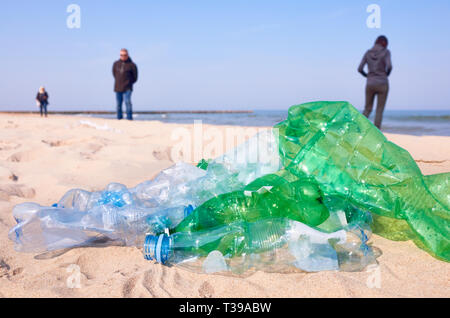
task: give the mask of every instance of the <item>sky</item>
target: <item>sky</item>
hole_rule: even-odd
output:
[[[283,110],[292,105],[319,100],[347,100],[359,109],[363,108],[365,79],[356,71],[362,57],[381,33],[388,36],[394,69],[390,78],[390,91],[387,109],[450,109],[450,1],[391,0],[387,1],[337,0],[300,1],[232,0],[197,1],[193,0],[131,0],[127,1],[105,0],[16,0],[3,2],[0,14],[0,57],[3,63],[0,79],[0,110],[36,110],[35,97],[39,86],[44,85],[50,96],[50,110],[115,110],[115,97],[113,91],[112,63],[119,58],[120,47],[127,48],[139,71],[139,82],[134,86],[133,100],[134,110],[251,110],[266,109]],[[81,28],[67,28],[68,15],[67,7],[71,4],[78,4],[81,10]],[[381,10],[381,28],[369,28],[366,22],[371,13],[366,12],[370,4],[378,4]]]

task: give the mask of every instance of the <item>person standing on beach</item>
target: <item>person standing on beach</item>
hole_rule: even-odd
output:
[[[360,73],[365,77],[367,77],[367,82],[365,94],[366,101],[365,102],[365,108],[363,114],[368,118],[372,112],[375,96],[377,96],[377,107],[374,125],[381,130],[381,123],[389,89],[389,84],[388,77],[392,71],[391,54],[387,48],[388,44],[388,39],[384,36],[379,36],[376,41],[374,47],[366,52],[359,66],[358,71]],[[364,72],[364,68],[367,63],[368,69],[368,73]]]
[[[137,82],[138,76],[138,72],[136,64],[132,61],[126,49],[122,49],[120,52],[120,59],[113,64],[112,72],[115,79],[115,85],[114,90],[116,94],[117,108],[117,117],[120,121],[123,118],[122,105],[125,99],[127,118],[129,120],[133,120],[133,114],[132,109],[131,96],[133,89],[133,84]]]
[[[47,107],[49,103],[48,100],[49,97],[48,94],[43,86],[41,86],[36,97],[36,101],[38,106],[40,107],[40,112],[41,118],[45,113],[45,117],[47,117]]]

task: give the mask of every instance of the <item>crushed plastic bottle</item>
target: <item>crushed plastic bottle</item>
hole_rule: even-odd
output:
[[[366,118],[360,112],[347,102],[316,102],[294,106],[290,108],[287,120],[275,126],[280,136],[280,155],[284,167],[294,175],[310,177],[317,181],[323,193],[336,195],[348,200],[359,208],[373,212],[376,232],[389,238],[406,239],[413,239],[419,247],[424,248],[433,255],[448,261],[450,260],[450,207],[449,203],[450,173],[424,177],[414,160],[408,152],[391,142]]]
[[[450,261],[450,173],[424,177],[411,156],[403,149],[386,140],[379,130],[374,126],[351,105],[344,102],[318,102],[294,106],[290,109],[288,118],[268,131],[260,133],[222,156],[213,160],[203,160],[196,166],[179,163],[161,172],[152,180],[144,182],[131,189],[116,182],[109,185],[102,191],[92,192],[79,189],[70,190],[53,207],[44,207],[34,203],[25,203],[16,206],[12,212],[18,224],[8,233],[18,251],[41,252],[65,248],[95,245],[100,238],[121,242],[125,245],[142,248],[145,257],[164,264],[175,264],[198,272],[242,274],[256,270],[287,272],[294,270],[311,271],[331,270],[358,271],[375,262],[378,255],[369,242],[372,231],[394,240],[412,240],[433,255],[446,261]]]
[[[318,185],[312,178],[299,178],[284,169],[274,174],[270,174],[255,180],[242,190],[223,194],[208,200],[182,221],[173,231],[174,242],[160,236],[151,236],[147,241],[147,247],[154,244],[154,249],[145,254],[150,258],[152,253],[156,253],[153,258],[163,263],[168,259],[173,263],[186,263],[186,259],[194,260],[198,257],[204,257],[216,249],[227,258],[251,254],[251,266],[266,270],[268,264],[257,262],[255,256],[276,249],[278,240],[286,230],[293,239],[289,239],[289,252],[297,257],[295,262],[287,262],[282,257],[271,263],[270,268],[289,264],[306,271],[333,270],[343,269],[348,270],[360,270],[375,261],[374,253],[367,243],[371,219],[369,215],[344,202],[332,197],[325,197]],[[338,247],[333,247],[327,242],[332,238],[329,233],[335,232],[343,234],[347,230],[358,244],[342,244]],[[165,255],[158,257],[157,244],[159,238],[174,248],[174,256]],[[296,221],[294,229],[288,230],[277,220]],[[249,269],[247,262],[245,266],[228,266],[232,271],[241,272]],[[194,254],[192,249],[177,249],[184,245],[197,246]],[[343,263],[339,267],[338,259]],[[169,253],[170,248],[163,250]]]
[[[278,138],[276,131],[268,130],[259,133],[242,144],[219,157],[213,160],[202,160],[197,166],[206,171],[206,175],[187,184],[190,201],[183,201],[187,203],[197,206],[212,198],[222,194],[243,189],[246,185],[259,178],[267,174],[274,173],[282,168],[280,158],[278,154]]]
[[[158,236],[152,235],[147,235],[143,246],[143,252],[146,259],[169,265],[177,265],[193,271],[205,273],[228,272],[235,274],[241,274],[249,270],[259,270],[283,272],[292,271],[293,267],[299,270],[312,272],[326,270],[361,270],[367,265],[376,262],[375,257],[365,240],[361,240],[358,235],[349,230],[342,230],[332,233],[326,233],[310,227],[302,223],[285,218],[271,218],[253,222],[236,221],[222,226],[194,232],[177,232],[171,235],[162,234]],[[356,263],[354,255],[363,255],[364,260]]]
[[[213,161],[203,169],[182,162],[162,171],[152,180],[144,182],[133,188],[117,183],[111,183],[103,191],[91,192],[80,189],[69,190],[53,207],[46,207],[31,203],[18,204],[12,212],[18,224],[9,232],[9,238],[14,241],[16,250],[24,252],[42,252],[66,248],[92,245],[100,237],[121,241],[127,246],[137,246],[140,238],[147,233],[157,233],[167,228],[174,228],[197,206],[216,195],[241,189],[249,182],[267,172],[277,171],[280,167],[277,152],[271,156],[262,155],[254,161],[249,157],[258,148],[273,150],[277,148],[276,140],[272,133],[269,131],[260,133],[238,147]]]
[[[304,223],[310,226],[322,227],[324,231],[334,231],[342,228],[350,223],[361,225],[371,224],[371,216],[366,212],[358,210],[353,206],[334,197],[324,195],[314,179],[307,177],[299,178],[285,170],[281,170],[276,173],[263,176],[249,184],[242,190],[226,193],[215,197],[207,201],[200,206],[189,216],[182,221],[174,230],[175,232],[198,231],[240,220],[247,222],[253,222],[268,218],[287,218]]]
[[[10,231],[9,238],[14,241],[16,250],[24,252],[42,252],[66,248],[91,245],[100,237],[105,237],[112,240],[121,240],[124,244],[134,246],[139,237],[152,230],[159,231],[160,227],[167,226],[176,226],[187,214],[186,209],[192,212],[192,206],[176,206],[177,202],[169,201],[173,192],[181,192],[190,180],[197,179],[205,175],[205,171],[184,163],[179,163],[161,172],[153,181],[143,183],[134,188],[129,189],[125,186],[117,183],[109,184],[103,191],[91,192],[79,189],[74,189],[67,192],[58,203],[51,207],[46,207],[31,203],[18,204],[13,210],[13,214],[18,224]]]

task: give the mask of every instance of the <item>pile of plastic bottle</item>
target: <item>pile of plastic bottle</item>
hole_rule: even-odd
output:
[[[180,162],[160,172],[154,179],[129,188],[117,183],[110,184],[103,191],[90,192],[79,189],[70,190],[51,208],[32,203],[18,204],[12,212],[18,224],[8,234],[18,251],[38,253],[74,247],[91,246],[104,239],[140,248],[146,259],[169,265],[177,265],[197,272],[242,274],[257,270],[276,272],[337,270],[358,271],[375,262],[378,254],[369,241],[372,232],[394,240],[411,240],[434,256],[447,261],[450,259],[449,235],[450,205],[450,173],[424,177],[408,152],[386,140],[382,133],[352,106],[343,102],[320,102],[294,106],[290,109],[288,118],[270,130],[260,133],[226,154],[213,160],[203,160],[196,166]]]

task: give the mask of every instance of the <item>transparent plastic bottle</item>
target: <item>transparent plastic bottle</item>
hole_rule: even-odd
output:
[[[96,241],[107,239],[113,241],[119,241],[128,246],[137,246],[140,237],[148,233],[158,233],[169,227],[174,227],[193,211],[192,206],[161,209],[153,208],[140,208],[133,206],[118,207],[111,204],[100,204],[86,211],[55,207],[45,207],[28,204],[15,206],[14,213],[18,223],[9,233],[9,238],[15,242],[16,251],[38,253],[67,248],[85,246],[94,246]]]
[[[178,232],[171,235],[163,234],[157,236],[148,234],[143,241],[142,250],[145,258],[167,265],[176,265],[193,271],[205,273],[226,272],[241,274],[249,270],[290,271],[295,267],[299,270],[312,272],[326,270],[355,270],[354,262],[351,257],[354,253],[365,254],[365,262],[359,260],[360,268],[376,261],[369,246],[356,235],[350,231],[342,230],[331,233],[326,233],[308,226],[302,223],[284,218],[277,218],[248,223],[240,221],[212,229],[195,232]]]
[[[99,237],[122,241],[127,245],[135,245],[139,237],[146,233],[157,233],[167,228],[175,227],[197,206],[217,195],[242,189],[246,183],[269,171],[275,171],[280,167],[265,157],[260,163],[249,160],[248,154],[253,153],[259,148],[271,151],[276,145],[274,136],[270,133],[263,133],[252,138],[242,145],[213,161],[205,170],[182,162],[162,171],[152,180],[146,181],[131,189],[120,183],[112,183],[106,186],[104,190],[92,192],[80,189],[71,189],[53,207],[46,207],[33,203],[20,204],[15,207],[13,214],[18,224],[10,231],[9,236],[15,243],[16,250],[27,252],[39,252],[94,244]],[[276,151],[271,157],[278,158]]]

